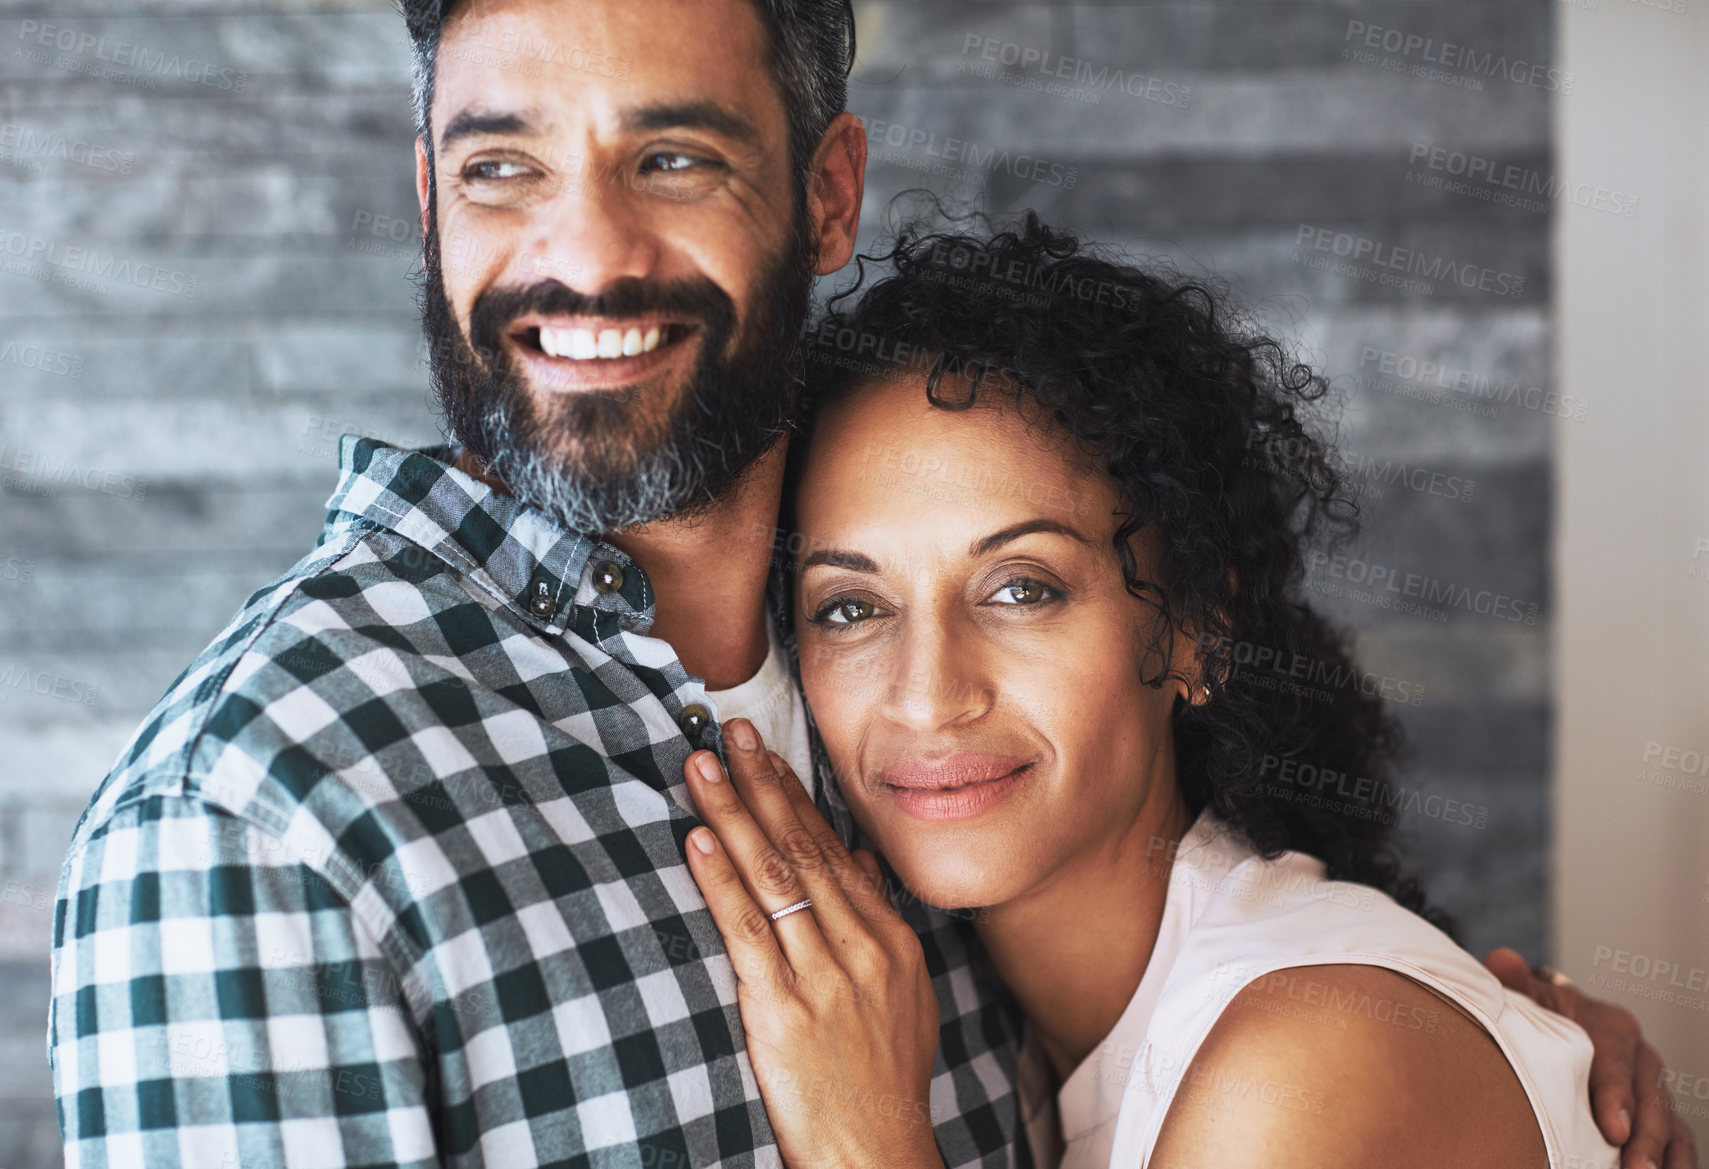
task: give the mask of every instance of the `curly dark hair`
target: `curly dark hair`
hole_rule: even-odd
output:
[[[1355,532],[1359,514],[1332,449],[1308,427],[1308,408],[1329,393],[1327,381],[1293,358],[1287,346],[1237,317],[1224,291],[1162,269],[1134,267],[1027,213],[1012,229],[968,232],[917,218],[898,230],[888,251],[859,256],[856,286],[836,296],[806,338],[807,384],[800,410],[808,441],[792,444],[791,490],[811,440],[811,419],[825,403],[876,377],[927,375],[927,397],[943,409],[967,409],[983,393],[1008,394],[1035,424],[1053,425],[1104,465],[1129,505],[1114,537],[1129,592],[1159,609],[1161,632],[1136,663],[1148,685],[1164,685],[1171,638],[1191,630],[1211,697],[1203,706],[1177,702],[1173,718],[1179,782],[1194,813],[1209,805],[1265,857],[1296,849],[1325,861],[1329,877],[1365,883],[1448,930],[1452,924],[1402,872],[1391,842],[1393,773],[1401,750],[1400,729],[1353,660],[1351,640],[1303,600],[1304,552],[1317,540],[1333,546]],[[1154,526],[1161,581],[1141,576],[1129,538]],[[974,388],[964,397],[945,397],[943,374],[964,370]],[[1337,777],[1337,799],[1314,791],[1323,776]]]

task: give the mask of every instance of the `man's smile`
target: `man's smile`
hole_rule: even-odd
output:
[[[548,385],[560,388],[590,389],[632,383],[688,352],[684,343],[702,330],[698,323],[655,316],[620,318],[589,316],[528,314],[517,319],[507,333],[536,377]]]

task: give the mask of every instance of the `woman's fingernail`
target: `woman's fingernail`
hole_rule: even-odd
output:
[[[758,737],[750,722],[746,720],[734,720],[727,729],[728,736],[737,748],[746,751],[753,751],[758,745]]]
[[[784,759],[775,751],[768,751],[768,757],[775,770],[781,773],[787,769],[787,765]]]
[[[1626,1134],[1629,1136],[1631,1131],[1631,1124],[1629,1112],[1623,1108],[1619,1114],[1619,1120]]]
[[[690,833],[690,839],[696,848],[704,854],[709,855],[713,853],[715,849],[713,835],[709,830],[702,828],[697,828]]]
[[[723,779],[722,769],[715,756],[708,752],[703,752],[695,764],[702,779],[709,783],[718,783]]]

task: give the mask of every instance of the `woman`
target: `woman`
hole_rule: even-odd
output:
[[[802,684],[848,811],[911,895],[938,906],[976,907],[977,931],[1026,1020],[1021,1093],[1036,1161],[1074,1166],[1608,1166],[1617,1162],[1585,1103],[1591,1047],[1579,1028],[1510,993],[1423,917],[1423,899],[1389,859],[1382,802],[1396,739],[1379,700],[1354,683],[1304,691],[1235,661],[1277,661],[1321,678],[1351,675],[1346,643],[1301,600],[1301,547],[1348,519],[1336,467],[1296,416],[1325,386],[1271,340],[1245,338],[1209,293],[1097,258],[1030,217],[1018,234],[903,236],[887,277],[818,334],[905,358],[890,369],[825,366],[808,444],[796,450],[794,605]],[[707,825],[689,834],[688,861],[736,962],[748,1049],[789,1164],[939,1166],[928,1107],[939,1012],[917,939],[890,907],[877,858],[848,851],[747,723],[725,728],[736,791],[708,751],[689,759],[688,786]],[[1359,778],[1352,797],[1327,802],[1278,778],[1286,761]]]

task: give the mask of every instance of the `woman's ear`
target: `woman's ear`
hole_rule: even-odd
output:
[[[1194,622],[1182,622],[1175,660],[1170,662],[1172,675],[1179,679],[1180,697],[1189,705],[1202,706],[1211,701],[1215,688],[1225,687],[1232,672],[1232,654],[1224,656],[1232,645],[1230,637],[1210,632]],[[1238,577],[1231,566],[1226,575],[1231,602],[1236,592]],[[1216,624],[1222,628],[1229,628],[1232,624],[1226,611],[1219,606]],[[1186,653],[1180,652],[1184,644]]]

